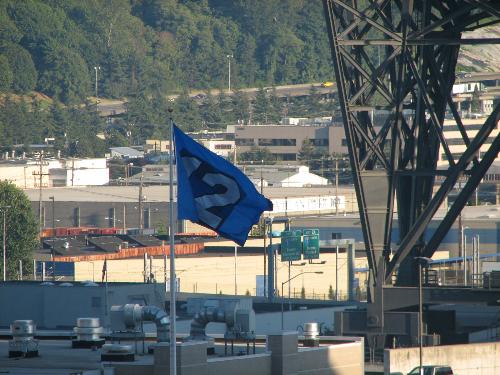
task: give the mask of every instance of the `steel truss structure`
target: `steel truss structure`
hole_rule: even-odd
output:
[[[325,14],[338,88],[339,103],[342,113],[370,272],[370,296],[367,319],[368,325],[377,328],[383,327],[383,286],[391,283],[392,276],[397,273],[396,286],[417,286],[418,266],[415,257],[431,257],[452,225],[498,153],[500,142],[498,135],[487,151],[478,158],[479,151],[498,122],[500,115],[500,104],[495,108],[482,127],[472,139],[468,136],[451,95],[460,45],[499,44],[500,39],[474,39],[462,38],[462,33],[500,22],[500,1],[482,0],[323,0]],[[467,183],[429,240],[424,240],[424,234],[432,218],[458,180],[463,176],[467,177]],[[447,109],[453,115],[467,150],[455,161],[443,132],[443,123]],[[391,241],[399,244],[396,249],[390,249],[395,201],[397,205],[400,238]],[[373,111],[386,114],[385,122],[374,125]],[[441,152],[448,162],[448,169],[437,169],[437,163]],[[438,174],[443,176],[443,183],[435,190],[433,182]]]

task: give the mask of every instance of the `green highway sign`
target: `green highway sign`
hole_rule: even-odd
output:
[[[303,229],[303,247],[304,259],[319,259],[319,229]]]
[[[281,261],[293,261],[301,259],[302,249],[302,245],[301,238],[302,232],[299,230],[294,230],[292,231],[283,231],[281,234]]]

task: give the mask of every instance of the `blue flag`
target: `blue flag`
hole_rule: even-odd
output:
[[[252,182],[239,169],[223,158],[213,153],[186,135],[174,125],[175,152],[177,169],[178,199],[178,218],[191,220],[215,231],[224,237],[232,240],[243,247],[252,226],[258,222],[259,218],[263,211],[272,210],[272,202],[257,192]]]

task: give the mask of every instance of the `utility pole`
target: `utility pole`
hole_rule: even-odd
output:
[[[338,206],[339,202],[338,193],[338,189],[339,171],[338,164],[338,160],[336,157],[335,162],[335,171],[336,175],[335,182],[336,195],[335,202],[335,214],[338,215]]]
[[[55,241],[55,197],[50,195],[49,199],[52,200],[52,241],[51,248],[52,268],[52,278],[54,282],[56,280],[55,269],[55,253],[54,249]]]
[[[43,173],[43,151],[41,151],[39,159],[39,172],[33,172],[34,177],[35,176],[39,176],[39,234],[40,238],[42,237],[43,227],[43,219],[42,200],[43,200],[42,195],[42,186],[43,176],[47,176],[50,174],[46,173]]]
[[[143,187],[143,176],[142,172],[140,177],[139,194],[138,208],[139,212],[139,226],[140,234],[143,234],[143,197],[142,193]]]
[[[226,56],[228,59],[228,93],[232,92],[231,91],[231,58],[233,58],[233,55],[231,54],[226,55]]]
[[[71,186],[74,186],[74,157],[72,160],[72,169],[71,182]]]
[[[6,279],[6,212],[9,207],[10,209],[10,206],[2,206],[0,209],[2,211],[3,215],[3,238],[2,236],[3,242],[3,280],[5,283]]]
[[[262,216],[261,219],[263,231],[263,260],[264,270],[263,268],[264,282],[263,280],[264,285],[263,290],[264,288],[264,298],[267,294],[266,283],[267,282],[266,277],[266,269],[267,265],[266,254],[267,250],[266,246],[267,234],[267,225],[266,220],[264,216]],[[262,170],[263,160],[261,160],[260,179],[260,192],[262,196],[263,194],[263,177]]]
[[[463,246],[463,238],[464,232],[463,234],[462,215],[460,211],[458,218],[458,228],[459,232],[458,245],[458,256],[460,257],[462,256]]]
[[[95,88],[96,104],[96,109],[99,101],[98,98],[98,71],[100,71],[101,67],[99,66],[94,66],[95,74]]]
[[[124,233],[126,229],[126,205],[127,204],[123,203],[123,217],[122,221],[123,227]]]
[[[39,159],[40,164],[39,173],[39,223],[40,231],[39,229],[40,237],[41,239],[42,235],[43,226],[42,221],[42,186],[43,166],[43,151],[41,151],[40,156],[40,161]]]

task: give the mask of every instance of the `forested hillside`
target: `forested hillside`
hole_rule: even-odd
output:
[[[136,145],[151,137],[167,137],[168,107],[173,110],[175,121],[185,130],[213,129],[240,122],[250,123],[274,123],[284,116],[324,116],[332,114],[334,103],[319,96],[313,89],[308,98],[277,98],[272,91],[260,90],[252,103],[240,88],[312,82],[334,79],[321,0],[0,0],[0,151],[27,150],[26,145],[44,142],[44,138],[55,138],[56,148],[66,156],[101,156],[109,146]],[[124,98],[127,102],[127,112],[123,117],[108,123],[96,113],[95,101],[96,83],[99,98]],[[498,63],[493,49],[479,53],[467,48],[459,61],[459,70],[473,70],[485,62]],[[234,95],[211,95],[210,89],[227,88],[229,61],[231,65],[231,82]],[[193,88],[208,93],[203,100],[194,101],[186,94]],[[180,94],[174,103],[166,102],[166,95]]]
[[[110,98],[128,97],[138,93],[167,94],[193,88],[203,89],[227,87],[228,55],[232,55],[231,78],[233,87],[242,87],[317,81],[331,77],[330,53],[326,34],[321,1],[291,0],[84,0],[0,0],[0,92],[26,93],[34,90],[67,104],[79,103],[95,93],[95,67],[101,67],[97,72],[99,96]]]

